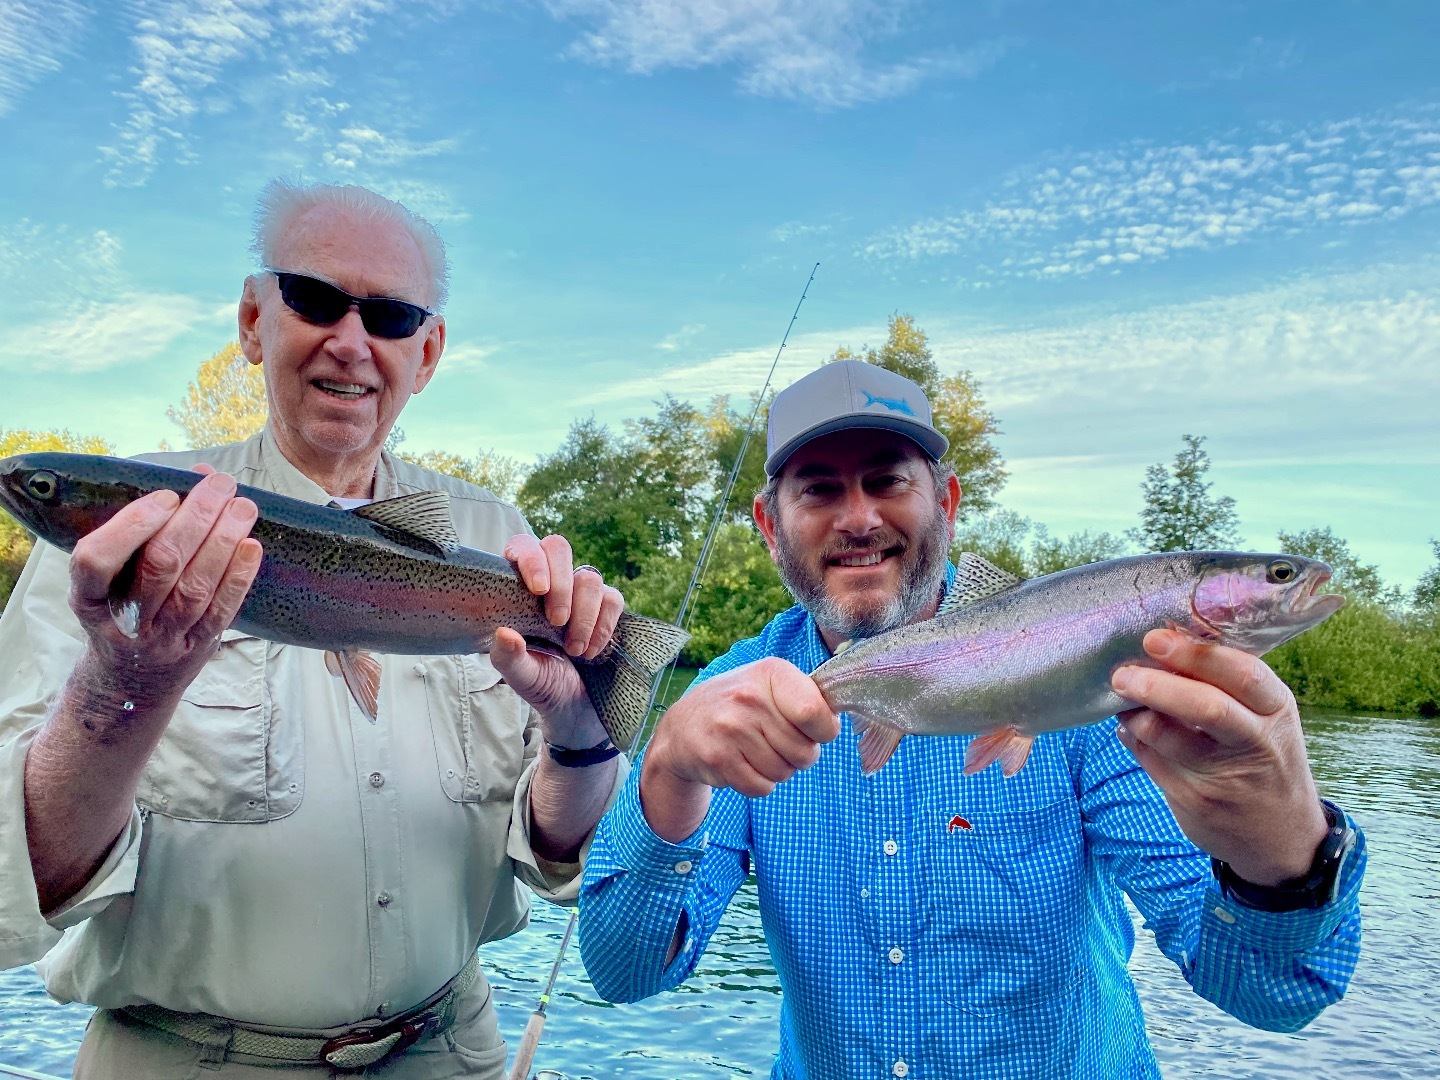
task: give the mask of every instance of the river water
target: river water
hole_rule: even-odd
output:
[[[1348,996],[1300,1034],[1280,1035],[1249,1029],[1196,996],[1141,929],[1131,965],[1161,1066],[1167,1078],[1220,1077],[1235,1080],[1299,1077],[1329,1080],[1419,1080],[1440,1077],[1440,721],[1310,714],[1305,721],[1311,758],[1323,793],[1348,808],[1368,835],[1370,862],[1362,894],[1365,944]],[[738,894],[695,977],[676,991],[637,1005],[609,1006],[593,993],[572,945],[552,1000],[536,1067],[556,1070],[576,1080],[714,1080],[766,1076],[777,1044],[779,992],[759,924],[753,883]],[[52,1003],[29,968],[0,973],[0,1062],[61,1076],[68,1075],[89,1009]],[[480,950],[495,991],[502,1031],[514,1047],[551,967],[568,913],[537,902],[530,930]]]

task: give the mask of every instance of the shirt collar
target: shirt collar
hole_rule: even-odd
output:
[[[321,505],[330,503],[332,496],[285,457],[268,425],[250,440],[249,455],[253,461],[258,455],[258,466],[265,480],[264,486],[271,491],[307,502]],[[390,454],[382,450],[374,480],[373,500],[378,502],[401,495],[393,459]]]

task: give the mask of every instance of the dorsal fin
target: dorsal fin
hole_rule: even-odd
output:
[[[973,552],[964,552],[957,561],[954,582],[937,611],[937,617],[1004,592],[1022,583],[1022,579],[995,565]]]
[[[441,491],[423,491],[358,507],[349,512],[381,528],[392,539],[399,543],[442,555],[459,547],[459,539],[451,516],[449,495]]]

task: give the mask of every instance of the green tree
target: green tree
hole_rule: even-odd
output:
[[[1127,546],[1124,541],[1107,532],[1094,533],[1086,530],[1061,538],[1052,537],[1047,527],[1011,510],[997,510],[958,526],[952,552],[970,551],[1022,578],[1043,576],[1076,566],[1126,555]]]
[[[1320,560],[1329,565],[1332,571],[1331,587],[1344,593],[1349,597],[1382,604],[1398,604],[1403,599],[1399,588],[1385,585],[1376,566],[1372,564],[1364,564],[1351,552],[1347,542],[1334,534],[1331,528],[1327,526],[1294,533],[1279,532],[1276,537],[1282,552]]]
[[[557,532],[569,538],[577,561],[593,564],[614,582],[636,579],[652,551],[676,556],[693,531],[694,521],[687,513],[693,497],[687,483],[693,475],[688,463],[657,460],[660,452],[646,440],[662,433],[640,431],[628,438],[616,435],[592,418],[573,423],[564,444],[553,454],[541,457],[519,490],[518,501],[538,533]]]
[[[67,430],[38,431],[18,429],[0,429],[0,458],[31,452],[65,452],[113,455],[115,450],[108,442],[97,437],[75,435]],[[34,540],[32,534],[8,515],[0,513],[0,610],[8,598],[32,549]]]
[[[1210,467],[1209,455],[1202,449],[1205,436],[1182,435],[1184,446],[1176,456],[1172,472],[1163,463],[1148,466],[1142,486],[1143,504],[1140,527],[1127,531],[1127,537],[1144,551],[1176,551],[1239,547],[1242,542],[1237,535],[1238,519],[1232,498],[1211,496],[1212,484],[1204,479]]]
[[[1104,531],[1093,533],[1086,529],[1063,538],[1051,537],[1045,526],[1039,525],[1032,543],[1028,565],[1031,576],[1042,576],[1078,566],[1120,557],[1126,554],[1127,546],[1124,540]]]
[[[246,361],[238,342],[232,342],[201,363],[182,403],[167,410],[167,416],[184,431],[190,446],[199,448],[243,441],[259,431],[265,424],[268,407],[261,368]]]
[[[1416,607],[1422,609],[1434,609],[1440,614],[1440,540],[1432,539],[1430,541],[1436,562],[1423,573],[1414,591],[1413,600]]]
[[[995,498],[1007,477],[1002,457],[990,438],[1000,432],[996,418],[984,404],[978,381],[968,369],[942,377],[932,354],[926,333],[916,325],[913,315],[896,313],[889,319],[887,340],[880,348],[864,347],[858,352],[841,345],[829,360],[860,360],[895,372],[920,384],[931,404],[934,426],[949,438],[950,446],[945,459],[955,471],[965,494],[959,511],[962,518],[984,513],[995,506]]]

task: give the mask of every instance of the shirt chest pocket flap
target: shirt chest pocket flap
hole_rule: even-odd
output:
[[[297,810],[303,797],[304,741],[299,711],[272,696],[267,678],[270,651],[279,647],[248,634],[228,629],[221,636],[217,653],[190,684],[142,777],[138,797],[142,809],[182,820],[255,823],[283,818]]]
[[[524,764],[526,725],[530,707],[504,683],[486,654],[426,657],[416,668],[423,675],[441,786],[447,796],[455,802],[478,803],[511,799]]]

